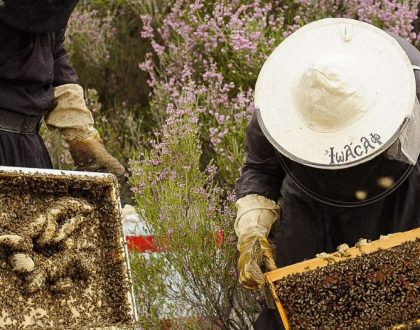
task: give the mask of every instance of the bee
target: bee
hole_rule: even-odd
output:
[[[389,329],[396,324],[404,324],[418,318],[419,264],[420,239],[413,242],[408,242],[387,250],[382,250],[349,260],[328,265],[322,268],[297,274],[293,274],[279,280],[275,284],[276,292],[286,311],[292,328],[352,329],[373,328]]]

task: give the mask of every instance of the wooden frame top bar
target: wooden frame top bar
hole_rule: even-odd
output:
[[[287,276],[292,274],[301,273],[319,268],[324,267],[332,263],[349,260],[365,254],[369,254],[377,251],[391,248],[402,244],[409,241],[413,241],[420,238],[420,227],[409,231],[391,234],[382,239],[379,239],[357,247],[352,247],[346,250],[346,256],[342,256],[338,251],[330,254],[331,258],[325,259],[319,258],[315,258],[297,263],[292,265],[277,269],[273,271],[265,273],[266,279],[270,282],[274,282]]]

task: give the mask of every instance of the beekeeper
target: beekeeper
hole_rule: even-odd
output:
[[[125,168],[107,152],[96,129],[93,125],[93,118],[85,103],[83,89],[79,84],[77,75],[69,63],[69,58],[62,44],[68,19],[78,0],[2,0],[0,4],[0,165],[45,168],[51,168],[52,164],[45,145],[38,133],[42,118],[51,129],[58,129],[63,139],[68,143],[70,152],[77,168],[83,170],[110,172],[120,177],[124,176]]]
[[[353,246],[360,238],[377,239],[381,235],[413,229],[420,226],[420,166],[418,161],[420,149],[420,108],[418,99],[420,95],[420,53],[407,41],[395,35],[389,34],[369,24],[354,20],[337,18],[320,20],[302,27],[283,41],[268,58],[260,72],[255,89],[255,112],[247,128],[245,153],[246,161],[236,187],[238,212],[235,227],[240,255],[238,265],[240,283],[247,289],[258,289],[264,286],[263,272],[311,258],[320,252],[333,252],[342,242]],[[265,307],[254,324],[255,329],[280,329],[282,324],[276,311]]]

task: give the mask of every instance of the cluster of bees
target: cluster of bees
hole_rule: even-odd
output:
[[[419,287],[420,283],[420,239],[385,250],[381,250],[345,261],[330,264],[322,268],[288,276],[275,283],[276,292],[285,310],[292,329],[390,329],[399,324],[406,324],[405,329],[413,327],[420,315]]]
[[[0,178],[0,235],[10,235],[33,238],[30,250],[24,250],[34,262],[34,272],[17,272],[10,260],[17,251],[0,245],[0,329],[78,329],[126,324],[132,321],[132,307],[128,298],[129,286],[121,237],[122,231],[120,217],[110,192],[112,188],[108,181],[92,184],[89,180],[67,179],[56,179],[37,177],[16,176],[11,178]],[[84,212],[85,220],[79,221],[64,235],[60,229],[67,224],[67,230],[71,224],[70,219],[79,213],[70,207],[70,213],[63,212],[56,217],[57,233],[48,243],[41,242],[46,230],[36,235],[27,228],[33,228],[34,219],[53,206],[68,201],[85,201],[83,207],[90,206],[89,212]],[[41,269],[47,274],[56,274],[56,278],[45,277],[36,290],[28,290],[28,285],[36,269]],[[61,285],[60,290],[55,290],[59,281]]]

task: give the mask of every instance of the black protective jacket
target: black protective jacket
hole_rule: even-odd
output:
[[[40,0],[6,0],[5,5],[0,8],[0,109],[9,110],[31,115],[41,114],[54,106],[53,86],[77,82],[77,76],[69,64],[68,56],[62,45],[64,38],[65,29],[70,13],[77,1],[56,0],[52,1]],[[47,10],[48,5],[55,2],[61,2],[62,6],[57,6]]]
[[[68,19],[78,0],[5,0],[4,5],[0,7],[0,127],[2,121],[18,121],[23,120],[14,114],[20,114],[28,117],[22,121],[30,122],[40,120],[45,113],[54,107],[54,98],[53,87],[64,84],[78,82],[77,75],[70,65],[68,56],[62,44]],[[35,167],[51,167],[51,163],[45,148],[38,134],[21,134],[8,130],[0,129],[0,165]]]

